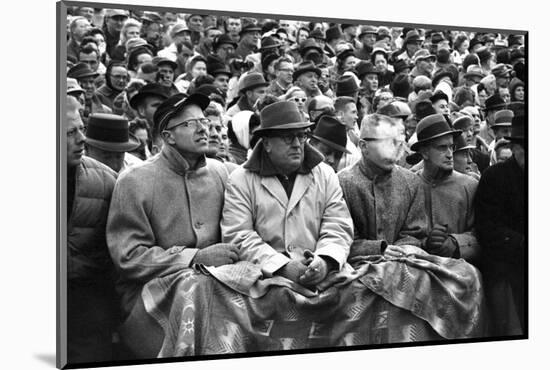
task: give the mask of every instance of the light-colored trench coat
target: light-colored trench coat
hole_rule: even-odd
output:
[[[230,176],[226,190],[221,228],[223,242],[241,244],[241,259],[261,265],[263,275],[269,277],[291,259],[303,259],[303,251],[307,249],[320,256],[328,256],[338,263],[340,270],[345,263],[353,237],[353,223],[345,202],[337,177],[332,168],[323,163],[316,164],[308,174],[297,174],[290,199],[276,176],[260,176],[258,169],[251,165],[257,159],[262,148],[261,144],[256,146],[250,159],[244,166],[237,169]],[[306,145],[306,156],[313,150]]]

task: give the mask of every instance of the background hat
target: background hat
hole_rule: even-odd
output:
[[[182,93],[173,95],[158,106],[153,117],[154,125],[159,128],[159,132],[164,131],[169,120],[183,110],[185,107],[193,104],[199,106],[203,111],[207,108],[211,100],[206,96],[202,94],[193,94],[189,96]]]
[[[411,150],[418,151],[421,146],[430,141],[448,134],[452,134],[453,138],[461,135],[463,131],[457,130],[452,130],[443,114],[432,114],[422,119],[418,124],[416,130],[418,141],[411,146]]]
[[[415,65],[417,61],[422,60],[431,59],[434,63],[436,60],[436,55],[435,55],[431,53],[426,49],[418,49],[420,50],[416,51],[413,57],[413,63],[415,63]]]
[[[408,62],[402,59],[398,60],[393,64],[394,70],[394,72],[397,74],[402,72],[406,69],[409,68],[410,70],[411,66],[408,63]]]
[[[423,41],[423,39],[420,35],[419,32],[413,29],[413,30],[408,31],[406,35],[404,40],[403,45],[407,45],[407,44],[412,42]]]
[[[141,37],[137,37],[137,38],[128,39],[125,44],[126,50],[129,53],[139,47],[147,47],[151,48],[151,45],[147,43],[147,41]]]
[[[347,137],[346,126],[333,116],[326,115],[322,115],[319,120],[315,129],[311,136],[316,139],[325,144],[331,148],[340,152],[351,154],[351,152],[346,149]]]
[[[389,28],[385,26],[380,26],[379,28],[378,26],[377,37],[377,41],[389,37],[390,40],[394,39],[393,38],[391,34],[391,32]]]
[[[130,106],[135,110],[137,110],[137,107],[140,103],[142,99],[148,96],[155,96],[159,97],[163,99],[169,99],[170,94],[167,88],[162,85],[158,83],[150,83],[145,85],[133,96],[131,98],[129,102]]]
[[[292,101],[280,101],[269,105],[260,111],[260,127],[254,132],[259,133],[275,130],[296,129],[309,127],[315,123],[305,121],[296,103]]]
[[[153,23],[158,23],[162,22],[162,18],[158,12],[150,11],[144,11],[141,17],[139,18],[143,21]]]
[[[306,62],[302,62],[297,66],[295,71],[293,74],[293,81],[294,81],[302,74],[310,71],[315,72],[320,78],[321,74],[321,70],[315,66],[315,65],[312,61],[308,61]]]
[[[92,113],[89,117],[86,133],[86,144],[106,151],[117,152],[127,152],[137,149],[142,143],[129,133],[129,129],[128,120],[122,116],[104,113]]]
[[[211,59],[207,61],[207,68],[208,74],[213,75],[211,76],[215,77],[220,74],[226,74],[230,79],[233,75],[229,67],[225,63],[217,61]]]
[[[82,93],[84,91],[78,83],[76,79],[74,78],[67,77],[67,94],[78,92]]]
[[[303,57],[306,51],[311,50],[311,49],[316,50],[321,54],[323,54],[323,50],[322,49],[319,45],[316,40],[312,38],[309,38],[305,40],[299,45],[299,52],[302,57]]]
[[[507,109],[503,109],[495,113],[494,120],[494,124],[490,127],[509,127],[512,125],[512,121],[514,116],[514,112],[511,110]]]
[[[127,10],[123,9],[107,9],[105,15],[105,17],[110,18],[110,17],[119,16],[123,16],[128,17],[129,15]]]
[[[194,93],[201,94],[202,94],[210,98],[212,93],[220,96],[221,98],[225,100],[226,98],[226,94],[213,84],[203,84],[194,90]]]
[[[266,51],[270,49],[274,49],[279,48],[282,44],[274,38],[269,36],[261,39],[261,45],[260,50],[262,51]]]
[[[336,81],[336,85],[335,92],[336,96],[350,96],[356,93],[360,89],[354,77],[348,75],[346,76],[342,76]]]
[[[380,73],[376,68],[373,63],[369,62],[371,61],[365,61],[363,60],[356,64],[355,69],[357,75],[360,80],[362,80],[365,75],[368,74],[373,74],[380,75]]]
[[[242,78],[239,84],[239,93],[242,93],[248,90],[258,87],[262,86],[266,86],[270,85],[266,81],[262,73],[256,72],[251,72]]]
[[[326,37],[326,41],[329,42],[332,40],[338,39],[343,37],[342,31],[341,30],[338,26],[338,24],[327,29],[325,36]]]
[[[506,103],[505,102],[498,94],[494,94],[487,98],[485,102],[485,109],[486,111],[493,110],[498,110],[502,109],[506,107]]]
[[[432,88],[431,79],[428,77],[424,75],[417,75],[412,81],[413,89],[424,90],[428,90]]]
[[[261,28],[253,23],[249,23],[247,24],[242,26],[241,30],[239,33],[240,37],[241,36],[245,33],[252,32],[261,32]]]
[[[465,74],[464,75],[465,78],[476,77],[483,78],[485,77],[485,73],[484,73],[482,68],[478,65],[474,64],[468,66]]]
[[[88,64],[86,63],[81,62],[71,67],[67,73],[67,77],[73,78],[77,80],[88,77],[95,77],[99,76],[99,73],[92,71]]]
[[[500,63],[491,69],[491,74],[492,74],[496,77],[510,77],[510,74],[513,69],[510,65],[502,64],[504,63]]]
[[[171,67],[174,71],[176,70],[178,66],[177,63],[169,59],[164,57],[161,57],[155,56],[152,61],[155,65],[159,66],[163,64],[167,64],[171,66]]]
[[[238,44],[227,34],[222,34],[216,38],[213,43],[213,48],[216,49],[220,46],[224,44],[228,44],[234,46],[232,47],[237,48]]]
[[[347,24],[343,23],[342,25],[341,23],[341,29],[344,30],[347,28],[351,27],[355,27],[358,25],[354,24]]]
[[[465,130],[470,127],[474,125],[474,121],[472,117],[469,115],[464,115],[452,121],[452,127],[457,130]]]
[[[510,136],[504,136],[504,138],[513,142],[523,142],[525,138],[525,131],[524,112],[523,110],[515,113],[515,114],[512,120],[512,127]]]
[[[483,48],[478,49],[476,53],[477,54],[479,58],[481,63],[483,63],[488,60],[489,60],[492,55],[488,48],[486,47],[481,47]]]
[[[337,53],[336,57],[338,61],[339,60],[343,61],[350,56],[354,56],[355,54],[354,50],[350,48],[347,48]]]
[[[462,135],[461,135],[454,137],[454,148],[453,153],[455,153],[459,151],[472,149],[476,149],[476,146],[472,145],[468,145],[468,144]]]
[[[309,37],[315,39],[319,39],[324,41],[326,40],[325,35],[323,31],[319,29],[314,29],[314,30],[310,32]]]
[[[192,33],[191,32],[191,30],[185,25],[181,23],[177,23],[173,25],[170,31],[170,37],[173,38],[178,34],[184,32]]]
[[[370,25],[363,25],[365,26],[361,26],[360,31],[358,36],[359,38],[366,34],[370,34],[377,35],[378,31],[378,28]]]
[[[435,109],[434,109],[431,101],[429,100],[417,100],[412,106],[415,117],[418,121],[428,116],[436,113]]]

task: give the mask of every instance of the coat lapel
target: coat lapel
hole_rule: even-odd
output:
[[[264,188],[276,199],[280,202],[283,207],[286,208],[288,203],[288,198],[280,181],[274,176],[268,176],[264,177],[261,177],[261,183]]]
[[[287,213],[291,211],[298,203],[304,195],[313,182],[313,174],[310,172],[306,174],[297,174],[294,185],[289,203],[287,209]]]

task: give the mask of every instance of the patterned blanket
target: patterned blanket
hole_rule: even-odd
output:
[[[260,269],[247,261],[215,268],[200,266],[175,274],[152,280],[143,289],[142,296],[146,310],[162,327],[165,335],[159,357],[234,353],[342,346],[481,337],[485,335],[484,305],[480,274],[475,268],[464,261],[431,256],[409,256],[397,259],[389,259],[380,256],[373,258],[358,258],[341,272],[332,274],[325,284],[316,291],[312,291],[281,277],[262,279]]]

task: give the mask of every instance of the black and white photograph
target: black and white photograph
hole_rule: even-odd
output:
[[[11,337],[12,346],[26,348],[41,367],[53,368],[191,368],[326,368],[331,367],[440,368],[535,367],[533,340],[546,336],[539,311],[533,315],[533,299],[544,295],[545,282],[531,278],[534,256],[545,244],[531,232],[544,232],[544,204],[532,205],[533,174],[546,166],[527,144],[544,121],[535,122],[530,82],[544,83],[533,71],[533,32],[528,21],[469,20],[451,7],[474,7],[470,4],[442,4],[424,13],[419,3],[377,4],[377,8],[352,2],[317,5],[313,1],[270,3],[126,0],[109,2],[81,1],[51,2],[41,18],[50,18],[48,37],[37,32],[27,45],[36,54],[20,58],[34,62],[33,75],[48,79],[49,85],[26,84],[26,97],[34,87],[43,95],[35,109],[27,98],[19,119],[44,112],[45,135],[33,134],[49,148],[28,144],[35,178],[5,181],[42,202],[19,197],[13,216],[35,213],[23,227],[11,229],[5,246],[30,252],[28,271],[33,289],[19,287],[23,262],[8,256],[9,275],[5,305],[16,314],[4,314],[18,327]],[[494,3],[494,13],[512,13],[523,4]],[[48,71],[37,69],[41,56],[49,55]]]
[[[181,360],[331,351],[524,339],[528,338],[527,290],[527,91],[528,31],[325,18],[147,6],[58,2],[59,121],[60,197],[58,221],[66,233],[58,236],[58,367],[136,364],[158,359]]]

